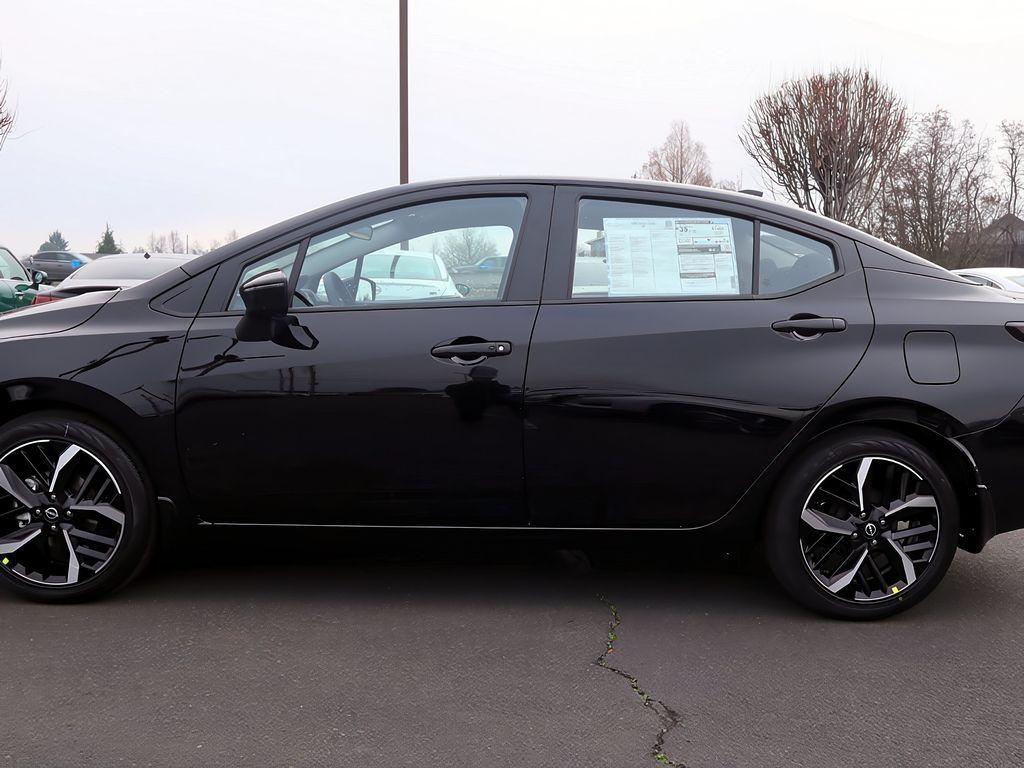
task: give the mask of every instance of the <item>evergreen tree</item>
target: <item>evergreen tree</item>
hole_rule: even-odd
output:
[[[122,249],[116,244],[112,231],[107,223],[104,232],[96,248],[96,253],[101,254],[118,254],[122,253]]]
[[[39,252],[58,251],[66,251],[70,246],[59,230],[55,230],[50,235],[48,239],[39,248]]]

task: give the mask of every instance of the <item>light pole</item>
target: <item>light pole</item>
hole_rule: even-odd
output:
[[[399,0],[399,55],[400,141],[400,184],[408,184],[408,40],[408,0]]]

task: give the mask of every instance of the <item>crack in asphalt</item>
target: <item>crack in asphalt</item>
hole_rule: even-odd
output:
[[[603,595],[597,595],[598,599],[610,610],[611,614],[607,634],[605,651],[592,663],[601,668],[610,671],[628,681],[632,690],[641,701],[644,707],[649,709],[655,713],[661,726],[657,736],[650,750],[651,757],[660,764],[674,768],[688,768],[682,761],[671,759],[664,751],[664,743],[668,733],[680,724],[682,718],[677,712],[662,701],[651,696],[642,686],[637,678],[630,673],[609,663],[608,656],[614,653],[618,630],[622,623],[620,615],[615,605]]]

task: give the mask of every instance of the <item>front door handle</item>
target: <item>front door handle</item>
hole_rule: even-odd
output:
[[[839,318],[808,317],[804,316],[773,322],[771,328],[778,333],[787,334],[799,340],[810,340],[818,338],[824,333],[828,333],[844,331],[847,326],[845,319]]]
[[[490,357],[505,356],[511,354],[512,346],[508,341],[481,341],[475,342],[442,344],[434,347],[430,353],[437,358],[447,360],[463,365],[475,365]]]

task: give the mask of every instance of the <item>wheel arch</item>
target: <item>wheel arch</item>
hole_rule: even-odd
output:
[[[145,474],[152,488],[161,519],[177,517],[177,499],[183,498],[183,491],[176,468],[176,443],[173,438],[173,415],[166,414],[151,418],[141,416],[116,397],[81,383],[57,379],[27,379],[7,382],[0,386],[0,427],[20,417],[41,412],[60,412],[73,414],[109,433],[119,443]],[[168,430],[171,438],[168,442],[158,437]],[[175,467],[173,471],[159,471],[166,467]],[[175,460],[167,464],[169,455]],[[163,422],[157,427],[153,420]]]
[[[933,457],[950,479],[960,508],[959,547],[971,552],[979,552],[994,533],[994,513],[991,500],[975,460],[968,450],[955,436],[968,431],[950,415],[925,404],[906,401],[877,401],[852,403],[819,413],[780,454],[755,486],[741,501],[742,512],[739,517],[747,524],[753,523],[758,536],[771,499],[787,469],[818,441],[839,431],[854,428],[875,428],[895,433],[919,443]]]

